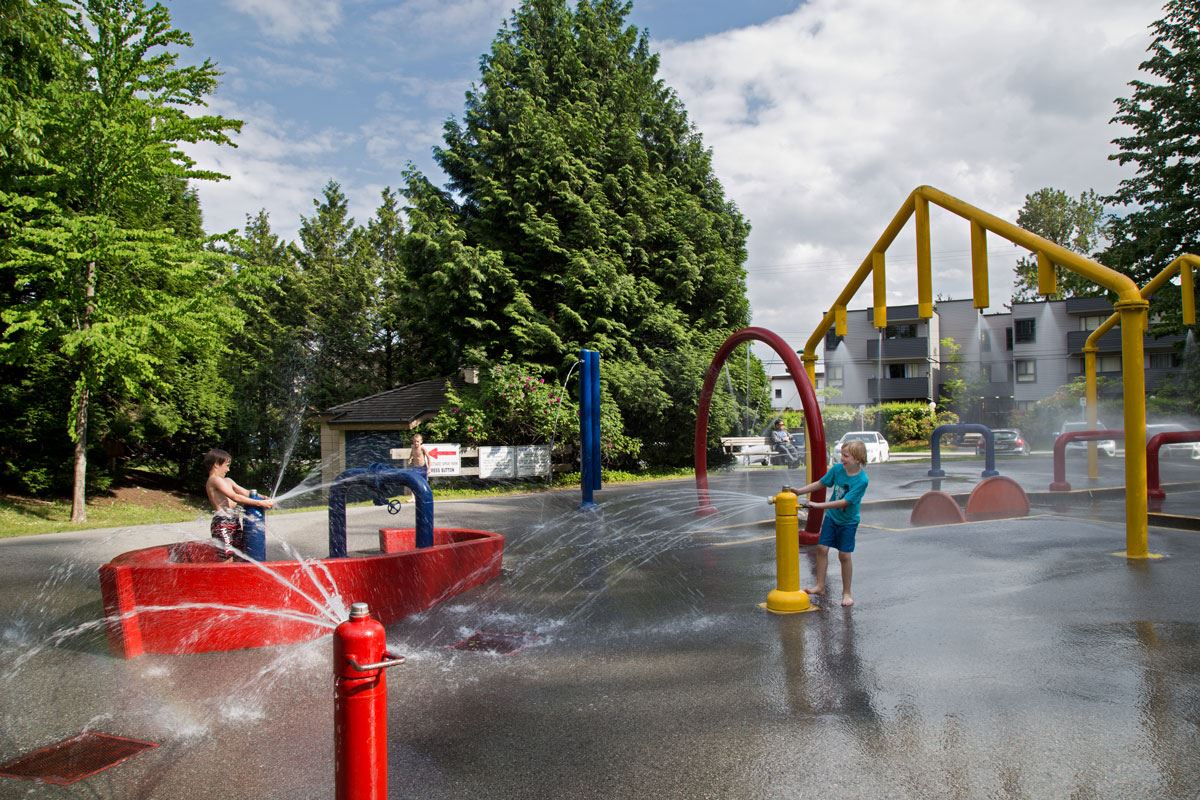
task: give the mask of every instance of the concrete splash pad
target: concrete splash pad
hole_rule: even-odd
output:
[[[441,506],[448,525],[486,524],[506,535],[505,569],[498,579],[388,627],[389,644],[410,661],[389,675],[389,762],[393,796],[521,798],[988,798],[992,797],[1193,798],[1199,790],[1200,663],[1200,535],[1151,529],[1151,547],[1168,558],[1137,566],[1111,556],[1124,538],[1120,524],[1046,515],[915,530],[873,528],[883,514],[867,509],[855,557],[857,606],[782,618],[757,609],[774,580],[773,543],[765,498],[779,489],[771,482],[717,484],[722,517],[681,520],[695,499],[694,487],[605,489],[599,513],[579,515],[576,494],[485,500]],[[102,628],[92,639],[54,639],[54,628],[100,617],[93,568],[59,577],[64,590],[45,594],[25,578],[46,542],[0,541],[0,580],[21,593],[0,598],[0,760],[91,726],[161,744],[86,783],[97,797],[201,798],[218,782],[225,797],[288,798],[332,795],[332,729],[328,638],[282,647],[123,661],[109,656]],[[537,642],[509,656],[467,652],[451,646],[478,629],[503,627],[540,634]],[[355,548],[372,543],[387,514],[365,511],[354,521]],[[70,797],[65,791],[0,780],[0,797]],[[64,536],[63,549],[83,546]]]
[[[218,550],[206,542],[184,542],[126,552],[99,569],[110,644],[114,653],[128,659],[147,653],[168,654],[200,653],[295,643],[327,635],[346,615],[350,601],[367,601],[375,618],[386,625],[498,576],[504,539],[497,533],[466,529],[435,529],[433,547],[416,549],[415,530],[380,529],[380,554],[349,558],[223,563]]]

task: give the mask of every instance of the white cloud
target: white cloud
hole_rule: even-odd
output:
[[[248,15],[254,19],[262,33],[269,38],[290,43],[306,40],[329,41],[334,30],[340,25],[342,17],[342,0],[227,0],[227,5],[234,10]]]
[[[385,36],[393,30],[397,40],[403,43],[405,49],[443,49],[448,42],[461,43],[480,39],[489,40],[499,28],[501,23],[509,17],[518,0],[404,0],[395,6],[378,12],[372,16],[372,29]]]
[[[930,184],[998,216],[1013,220],[1026,194],[1050,185],[1075,193],[1087,188],[1110,192],[1122,175],[1108,157],[1117,130],[1109,124],[1114,98],[1126,94],[1149,41],[1148,25],[1161,14],[1157,0],[981,0],[968,4],[947,0],[904,5],[884,0],[811,0],[789,15],[758,25],[663,48],[661,74],[680,96],[714,154],[714,164],[728,194],[754,224],[749,244],[750,296],[755,323],[773,329],[800,348],[909,193],[918,185]],[[965,298],[970,292],[966,222],[934,209],[935,292]],[[888,253],[891,302],[912,302],[916,293],[911,222]],[[991,282],[993,308],[1008,300],[1015,249],[993,236]],[[872,303],[869,280],[850,304],[855,309]]]

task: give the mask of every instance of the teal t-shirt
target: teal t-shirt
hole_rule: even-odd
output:
[[[829,508],[824,511],[834,523],[841,525],[858,523],[860,519],[860,507],[868,485],[868,477],[865,469],[861,469],[854,475],[849,475],[842,464],[837,463],[819,480],[822,484],[831,489],[826,501],[846,500],[850,505],[844,508]]]

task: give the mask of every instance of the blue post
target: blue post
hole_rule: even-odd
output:
[[[601,445],[601,393],[600,370],[600,355],[598,351],[591,351],[591,358],[592,377],[591,381],[592,401],[592,423],[593,432],[592,437],[593,447],[592,451],[593,459],[592,470],[593,490],[602,490]]]
[[[592,385],[595,375],[592,366],[594,352],[583,348],[580,354],[582,365],[580,376],[580,414],[581,454],[580,452],[582,498],[580,508],[584,510],[597,508],[592,495],[598,480],[592,475],[596,464],[594,453],[597,448],[596,431],[592,421],[592,416],[598,416],[594,407],[597,394]]]
[[[265,526],[265,508],[249,505],[245,510],[243,518],[243,528],[245,553],[250,559],[261,562],[266,561]],[[263,499],[257,492],[252,490],[249,495],[253,499],[259,500]]]
[[[985,468],[981,474],[982,477],[992,477],[1000,474],[995,468],[994,434],[990,428],[984,425],[976,423],[945,424],[935,428],[931,436],[931,468],[926,475],[933,477],[945,477],[945,472],[940,467],[940,439],[943,434],[949,432],[957,433],[974,432],[982,433],[985,443]]]

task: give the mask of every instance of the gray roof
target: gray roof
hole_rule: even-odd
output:
[[[326,423],[333,425],[351,423],[380,423],[395,424],[412,423],[437,413],[445,403],[445,388],[448,381],[458,392],[468,384],[460,377],[454,376],[428,380],[399,387],[370,396],[338,405],[327,410],[322,415]]]

